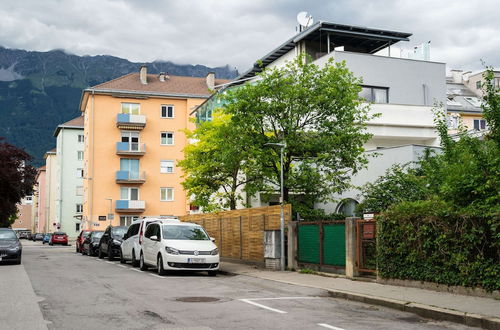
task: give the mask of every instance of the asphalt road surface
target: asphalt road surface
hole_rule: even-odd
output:
[[[0,329],[33,329],[37,328],[60,329],[407,329],[468,329],[464,326],[452,323],[427,320],[411,314],[365,304],[330,298],[325,291],[264,280],[242,275],[209,277],[204,273],[192,273],[158,276],[153,269],[143,272],[128,264],[122,265],[117,261],[112,262],[75,253],[74,246],[66,247],[50,246],[23,241],[23,265],[0,265],[0,277],[2,298],[0,302]]]

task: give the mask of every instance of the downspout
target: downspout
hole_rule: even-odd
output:
[[[94,155],[95,147],[94,149],[95,128],[95,124],[94,107],[95,103],[94,102],[94,90],[92,90],[91,114],[92,130],[91,138],[92,146],[92,156],[91,161],[89,165],[91,165],[91,172],[92,176],[89,178],[87,175],[87,180],[91,181],[90,182],[91,193],[89,195],[92,197],[88,199],[90,204],[89,207],[90,212],[89,213],[90,218],[89,225],[91,225],[88,229],[92,230],[93,222],[93,188],[94,166],[94,159],[95,153]]]

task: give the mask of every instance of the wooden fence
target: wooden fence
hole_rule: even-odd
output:
[[[215,238],[221,257],[253,262],[264,262],[264,231],[269,230],[280,230],[280,205],[273,206],[235,210],[212,213],[189,215],[179,217],[181,221],[196,223],[201,225],[206,229],[210,236]],[[291,217],[291,205],[287,204],[284,209],[285,217],[285,228],[287,228],[287,224]]]

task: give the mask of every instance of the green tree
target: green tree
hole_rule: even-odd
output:
[[[28,164],[31,160],[31,156],[24,151],[6,142],[2,142],[3,138],[0,137],[0,223],[0,227],[8,227],[14,222],[17,217],[17,204],[20,203],[22,198],[32,193],[36,172],[35,168]]]
[[[184,148],[185,159],[178,163],[186,174],[183,183],[184,188],[188,191],[191,196],[193,204],[201,207],[207,212],[225,209],[235,209],[238,201],[242,200],[241,192],[255,193],[261,176],[256,173],[251,154],[252,150],[238,131],[237,127],[231,122],[231,116],[220,112],[214,112],[213,120],[200,123],[196,130],[192,132],[187,132],[189,138],[197,141]]]
[[[336,63],[331,59],[325,66],[321,68],[307,60],[303,55],[282,67],[266,68],[259,74],[256,81],[225,92],[223,112],[231,116],[231,121],[245,143],[252,147],[252,152],[245,155],[252,157],[249,163],[256,167],[261,174],[268,191],[274,193],[279,190],[280,180],[280,149],[266,146],[267,143],[285,143],[284,166],[284,201],[294,203],[301,202],[312,208],[315,202],[326,201],[334,193],[339,193],[349,186],[350,177],[366,164],[363,145],[372,136],[366,130],[366,122],[373,117],[369,113],[369,105],[363,104],[359,97],[361,80],[348,70],[344,62]]]
[[[483,112],[484,117],[488,123],[489,129],[489,135],[498,145],[500,148],[500,87],[495,85],[495,77],[494,72],[492,67],[488,67],[483,76],[487,82],[483,85],[484,102],[482,106]]]

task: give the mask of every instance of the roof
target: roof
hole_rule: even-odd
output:
[[[462,83],[456,83],[451,81],[447,79],[446,85],[447,89],[447,101],[446,106],[447,110],[451,112],[472,113],[482,113],[482,108],[472,103],[475,101],[480,102],[480,99],[467,86]]]
[[[262,67],[258,64],[262,61],[263,67],[265,67],[295,47],[297,43],[304,40],[315,41],[330,34],[330,42],[335,45],[355,48],[357,52],[372,54],[388,46],[396,43],[400,41],[409,41],[410,33],[376,29],[365,27],[340,24],[320,21],[303,31],[288,40],[254,63],[253,67],[238,77],[236,80],[248,78],[255,75],[258,72],[262,71]]]
[[[56,154],[57,149],[55,148],[54,148],[50,150],[45,153],[45,156],[49,155],[53,155]]]
[[[147,74],[147,84],[142,84],[139,77],[139,73],[131,73],[126,75],[109,81],[92,87],[89,89],[100,90],[127,91],[139,92],[154,92],[168,95],[172,94],[187,95],[209,96],[213,93],[207,88],[206,78],[197,77],[175,76],[171,75],[163,82],[158,79],[158,75],[154,74]],[[223,79],[215,79],[215,85],[222,84],[230,81],[229,80]]]
[[[82,115],[64,123],[59,125],[58,126],[55,131],[54,134],[54,135],[56,138],[59,133],[59,132],[62,128],[79,129],[83,129],[84,127],[84,118]]]
[[[86,89],[82,94],[82,98],[80,106],[83,112],[84,106],[89,93],[118,94],[122,96],[129,94],[140,95],[138,96],[192,98],[207,98],[213,93],[207,87],[206,77],[194,77],[167,75],[164,82],[160,81],[157,74],[147,74],[147,84],[142,84],[140,80],[140,75],[137,71]],[[231,81],[226,79],[215,79],[215,85],[223,84]]]

